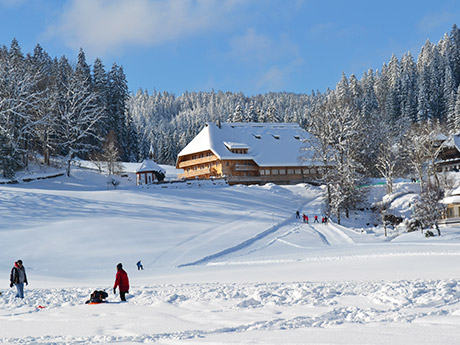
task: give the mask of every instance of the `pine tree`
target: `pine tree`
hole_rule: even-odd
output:
[[[127,160],[131,153],[128,149],[129,144],[128,141],[128,131],[126,124],[127,101],[129,96],[127,83],[123,68],[114,63],[110,72],[109,73],[108,98],[108,111],[109,115],[108,128],[110,130],[114,130],[117,136],[121,149],[121,155],[123,160]]]
[[[457,90],[455,106],[454,106],[453,125],[453,129],[456,133],[457,132],[460,130],[460,84]]]
[[[108,87],[108,77],[103,64],[101,60],[97,58],[94,63],[93,68],[93,78],[92,76],[93,83],[92,92],[95,92],[97,107],[103,112],[102,118],[97,129],[98,134],[103,137],[107,136],[110,130],[109,125],[110,119],[108,111],[109,102]]]

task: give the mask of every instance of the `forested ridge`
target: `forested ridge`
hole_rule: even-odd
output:
[[[429,123],[448,134],[460,130],[460,30],[455,26],[436,44],[427,41],[416,59],[408,52],[399,58],[394,56],[378,70],[367,70],[359,80],[355,75],[343,75],[334,90],[314,91],[308,94],[277,93],[249,96],[239,93],[217,91],[205,92],[186,92],[179,96],[166,92],[140,90],[130,95],[123,68],[114,63],[108,71],[98,58],[91,67],[87,62],[84,53],[81,49],[74,65],[65,57],[51,58],[39,44],[32,53],[23,54],[18,42],[14,39],[9,47],[3,46],[0,50],[0,122],[1,168],[5,177],[12,177],[17,170],[26,167],[31,156],[41,154],[46,163],[51,155],[73,158],[103,157],[104,145],[109,140],[114,141],[119,159],[126,161],[139,161],[148,156],[149,148],[154,146],[156,162],[163,164],[174,164],[178,153],[201,129],[207,121],[260,122],[297,122],[321,139],[329,137],[324,143],[335,148],[342,147],[348,161],[356,161],[356,170],[364,176],[383,175],[376,163],[383,147],[391,147],[405,139],[414,124]],[[331,159],[331,155],[316,146],[315,150],[324,159]]]

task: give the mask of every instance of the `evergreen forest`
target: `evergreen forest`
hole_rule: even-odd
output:
[[[80,50],[75,63],[70,63],[66,56],[51,58],[39,44],[31,53],[24,54],[16,40],[0,48],[0,167],[4,177],[12,178],[17,170],[27,167],[31,158],[39,156],[47,164],[52,156],[64,157],[68,163],[76,157],[87,159],[103,158],[107,141],[111,141],[117,152],[117,160],[136,162],[148,157],[150,146],[155,149],[155,159],[158,163],[174,165],[178,153],[203,127],[206,122],[296,122],[316,136],[316,143],[309,143],[322,160],[348,161],[343,174],[357,173],[361,177],[376,176],[397,175],[399,171],[409,171],[417,176],[417,166],[410,157],[414,131],[424,131],[431,135],[442,133],[447,135],[460,131],[460,29],[455,25],[436,44],[426,40],[416,59],[409,51],[400,57],[394,55],[377,70],[368,69],[361,77],[342,75],[334,89],[300,94],[281,92],[247,96],[241,93],[219,91],[201,92],[187,92],[178,96],[166,91],[149,91],[141,89],[130,94],[123,68],[115,63],[108,69],[99,58],[90,66],[86,60],[84,51]],[[386,168],[383,157],[388,157],[396,166]],[[333,147],[335,151],[329,151],[324,147]],[[425,143],[413,142],[418,147]]]

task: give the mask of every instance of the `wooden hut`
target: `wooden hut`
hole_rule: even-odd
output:
[[[142,163],[140,167],[136,171],[136,177],[137,185],[142,185],[154,183],[156,181],[161,181],[165,174],[165,170],[156,163],[151,159],[145,159]]]

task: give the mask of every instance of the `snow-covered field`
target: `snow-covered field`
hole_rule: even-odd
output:
[[[133,178],[123,178],[117,189],[109,188],[106,177],[88,171],[73,169],[71,178],[61,177],[11,185],[0,185],[0,344],[128,344],[148,342],[170,344],[460,344],[460,228],[442,228],[442,237],[425,238],[421,233],[403,233],[392,229],[386,238],[381,228],[375,228],[369,211],[353,213],[344,225],[311,223],[314,215],[322,216],[323,189],[306,185],[288,186],[226,186],[218,181],[163,185],[146,188],[134,186]],[[18,258],[24,261],[29,280],[24,300],[14,299],[15,291],[8,288],[10,268]],[[127,303],[121,303],[112,290],[117,262],[124,263],[132,285]],[[392,203],[394,208],[407,208],[416,184],[397,185],[400,194]],[[94,289],[104,289],[109,293],[108,304],[84,305]],[[296,209],[310,217],[310,223],[306,224],[294,217]],[[138,271],[134,264],[141,259],[146,270]],[[372,194],[376,197],[383,192],[377,186]]]

